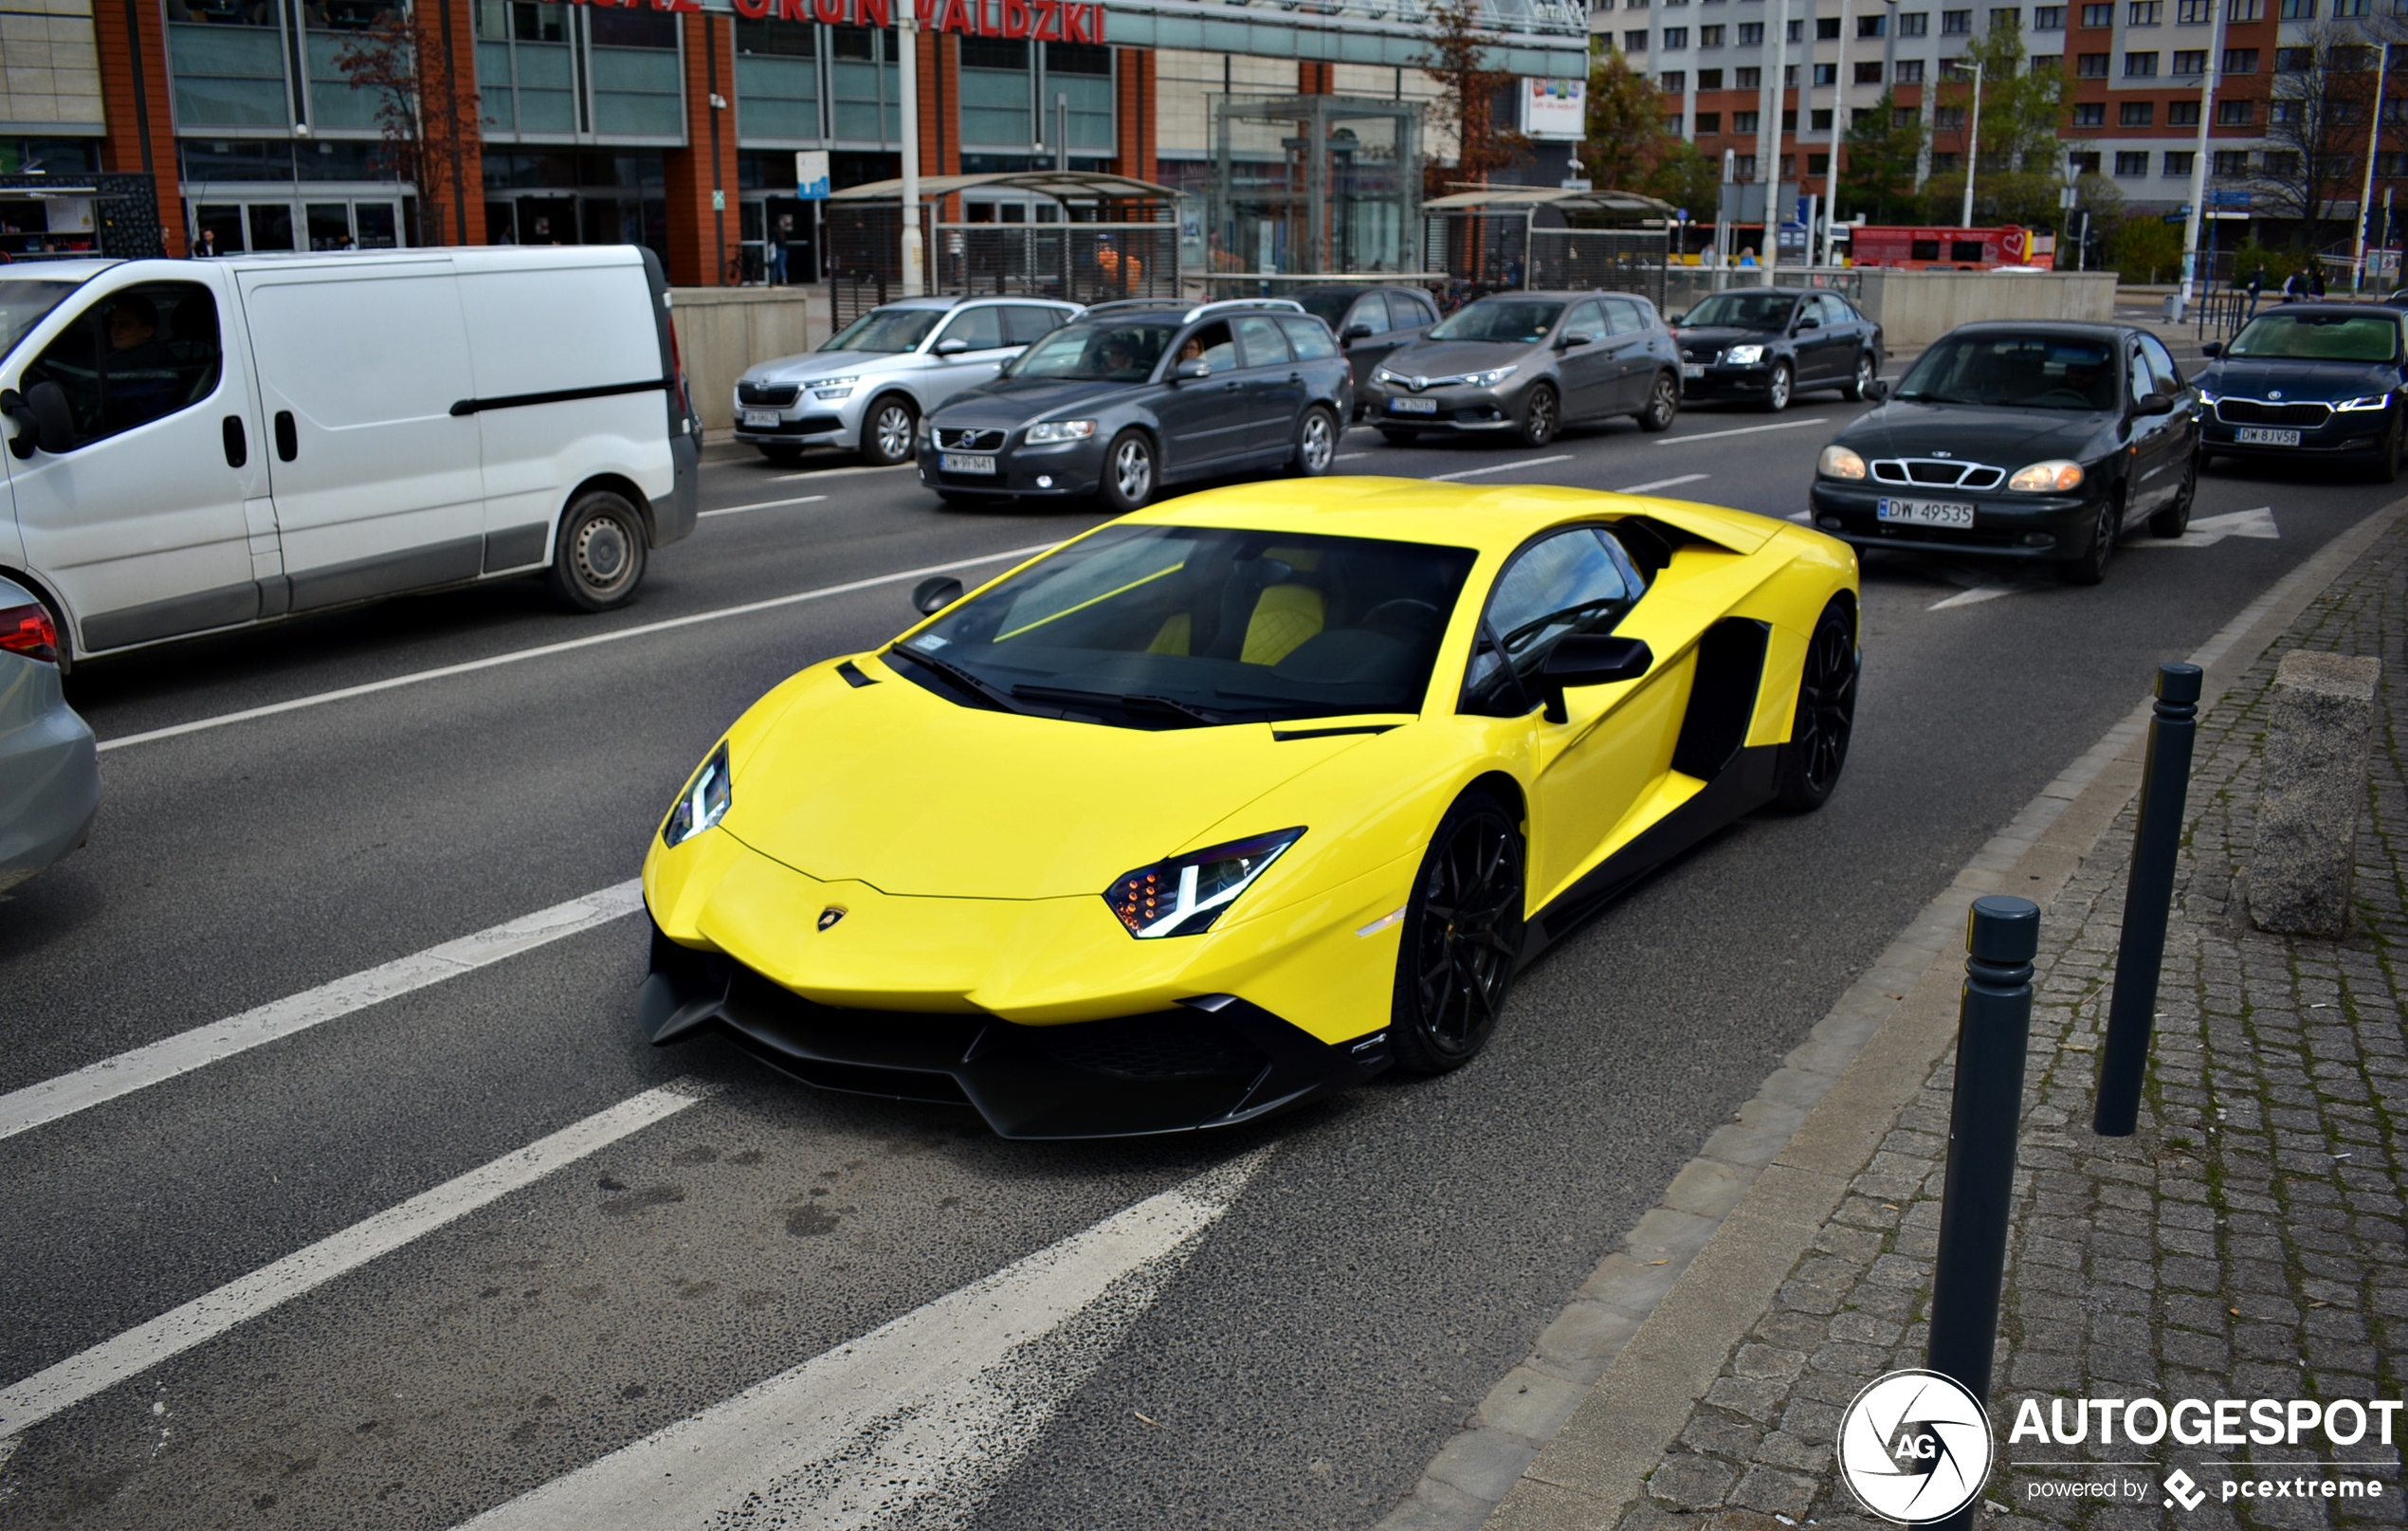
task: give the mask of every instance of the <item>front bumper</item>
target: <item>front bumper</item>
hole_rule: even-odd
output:
[[[1004,1139],[1090,1139],[1175,1133],[1232,1125],[1372,1078],[1391,1062],[1386,1032],[1329,1045],[1266,1011],[1230,994],[1196,995],[1167,1011],[1066,1025],[1029,1026],[987,1015],[851,1010],[819,1004],[788,991],[725,957],[680,946],[653,926],[649,974],[641,990],[640,1023],[656,1047],[715,1030],[770,1066],[820,1088],[886,1098],[970,1105]]]
[[[834,401],[815,399],[807,383],[794,403],[775,408],[777,423],[768,426],[745,424],[747,410],[757,413],[772,407],[760,405],[746,406],[739,399],[734,400],[734,439],[757,445],[802,447],[814,446],[857,447],[862,417],[870,391],[856,386],[848,399]]]
[[[1512,429],[1518,425],[1522,389],[1486,390],[1461,386],[1433,388],[1421,392],[1373,381],[1362,389],[1363,418],[1375,425],[1387,428],[1466,432],[1484,432]],[[1398,408],[1399,403],[1429,402],[1432,412]]]
[[[1774,368],[1770,361],[1751,366],[1707,363],[1702,375],[1689,376],[1685,369],[1698,364],[1685,359],[1682,390],[1684,399],[1752,398],[1766,396]]]
[[[2396,425],[2396,403],[2381,410],[2333,411],[2323,426],[2299,428],[2302,437],[2297,445],[2243,444],[2237,440],[2240,429],[2266,428],[2225,423],[2212,405],[2199,411],[2200,450],[2236,457],[2282,459],[2378,454]]]
[[[2095,476],[2081,486],[2085,492],[2064,495],[2007,495],[1815,479],[1810,494],[1814,526],[1858,548],[1979,555],[2034,561],[2067,561],[2086,555],[2101,501],[2099,496],[2113,487]],[[1967,529],[1896,524],[1880,519],[1877,502],[1893,497],[1974,504],[1974,525]]]
[[[971,454],[994,457],[997,472],[991,474],[951,473],[941,469],[942,452],[927,438],[918,447],[918,475],[923,485],[952,493],[986,494],[1000,498],[1066,498],[1091,495],[1100,487],[1106,443],[1100,430],[1098,436],[1080,441],[1031,447],[1013,439],[994,451]]]

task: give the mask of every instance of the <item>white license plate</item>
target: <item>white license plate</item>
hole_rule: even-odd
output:
[[[995,456],[987,454],[969,454],[940,453],[940,467],[943,472],[982,475],[994,475],[997,471]]]
[[[1682,367],[1682,377],[1688,379],[1696,379],[1703,378],[1706,373],[1705,364],[1697,362],[1683,362]]]
[[[1436,414],[1438,403],[1435,399],[1396,397],[1389,400],[1389,410],[1394,413]]]
[[[1972,504],[1902,500],[1884,498],[1877,502],[1877,519],[1883,521],[1905,524],[1969,529],[1974,525],[1975,508]]]
[[[747,428],[775,428],[780,422],[780,413],[773,410],[745,410],[744,414],[744,423]]]
[[[2302,431],[2295,428],[2240,428],[2236,431],[2236,443],[2242,445],[2261,445],[2293,447],[2301,445]]]

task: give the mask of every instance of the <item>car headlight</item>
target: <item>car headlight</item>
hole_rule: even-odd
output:
[[[660,831],[666,847],[675,848],[721,821],[733,801],[727,745],[722,741],[685,785]]]
[[[834,386],[832,387],[814,387],[812,393],[814,398],[827,401],[840,400],[848,397],[853,389],[848,386]]]
[[[1203,933],[1305,830],[1300,827],[1209,848],[1123,874],[1103,897],[1133,937],[1140,939]]]
[[[1400,383],[1404,380],[1402,376],[1393,372],[1384,366],[1375,367],[1373,377],[1375,381],[1385,384]]]
[[[2065,492],[2079,486],[2084,479],[2084,469],[2079,464],[2065,460],[2051,460],[2031,465],[2016,472],[2008,482],[2008,489],[2020,492]]]
[[[2360,411],[2382,410],[2389,402],[2391,395],[2385,393],[2364,396],[2336,403],[2333,408],[2340,411]]]
[[[1520,370],[1517,364],[1464,375],[1464,381],[1472,387],[1485,389],[1493,388]]]
[[[807,386],[814,389],[830,388],[842,386],[848,387],[859,382],[859,374],[845,374],[812,380]]]
[[[1834,444],[1824,447],[1816,465],[1818,474],[1835,479],[1863,480],[1868,477],[1868,468],[1864,459],[1855,450]]]
[[[1722,359],[1727,364],[1746,366],[1762,362],[1766,348],[1760,344],[1742,344],[1729,347],[1724,353]]]
[[[1029,427],[1024,440],[1031,445],[1067,442],[1091,438],[1095,432],[1097,423],[1092,420],[1042,421]]]

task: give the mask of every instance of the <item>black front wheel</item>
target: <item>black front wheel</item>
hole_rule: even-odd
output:
[[[2102,582],[2107,566],[2113,554],[2121,519],[2120,501],[2110,499],[2102,503],[2097,512],[2089,544],[2077,557],[2056,565],[2060,580],[2071,586],[2094,586]]]
[[[1503,1009],[1521,953],[1524,895],[1524,847],[1517,820],[1496,798],[1476,792],[1455,802],[1438,827],[1415,878],[1404,918],[1390,1037],[1396,1065],[1412,1072],[1433,1075],[1452,1070],[1472,1059],[1492,1034]]]
[[[2403,430],[2408,430],[2408,414],[2403,414],[2395,420],[2393,427],[2386,434],[2384,445],[2376,456],[2370,467],[2370,476],[2375,483],[2388,483],[2396,482],[2400,474],[2403,452]]]
[[[1794,389],[1794,374],[1791,364],[1784,359],[1775,363],[1770,375],[1762,405],[1764,411],[1777,413],[1785,410],[1791,401]]]
[[[2187,530],[2196,496],[2200,459],[2195,455],[2184,464],[2182,480],[2175,499],[2167,507],[2154,514],[2148,523],[2149,532],[2155,537],[2166,538],[2180,538]]]
[[[1144,506],[1153,496],[1158,471],[1153,442],[1145,433],[1132,428],[1114,439],[1107,450],[1100,494],[1106,506],[1116,514],[1127,514]]]
[[[1776,765],[1776,803],[1790,811],[1810,811],[1820,807],[1834,790],[1845,765],[1850,745],[1860,665],[1853,608],[1845,598],[1834,598],[1824,610],[1810,639],[1802,671],[1791,740],[1780,747]]]
[[[1843,398],[1852,401],[1861,401],[1867,397],[1878,374],[1878,368],[1871,352],[1860,353],[1849,382],[1842,386]]]
[[[1669,429],[1677,416],[1680,401],[1680,388],[1677,380],[1669,374],[1658,374],[1645,408],[1635,417],[1643,431],[1653,433]]]
[[[1554,388],[1542,383],[1530,388],[1523,405],[1519,436],[1523,445],[1534,447],[1543,447],[1554,439],[1560,425],[1559,402]]]

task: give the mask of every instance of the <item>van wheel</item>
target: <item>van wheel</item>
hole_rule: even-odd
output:
[[[918,414],[909,398],[892,393],[872,403],[862,428],[861,453],[872,465],[892,466],[912,457]]]
[[[632,599],[647,567],[647,541],[642,518],[626,498],[609,490],[593,490],[578,497],[563,518],[549,579],[556,593],[570,607],[588,611],[601,611],[623,606]]]

